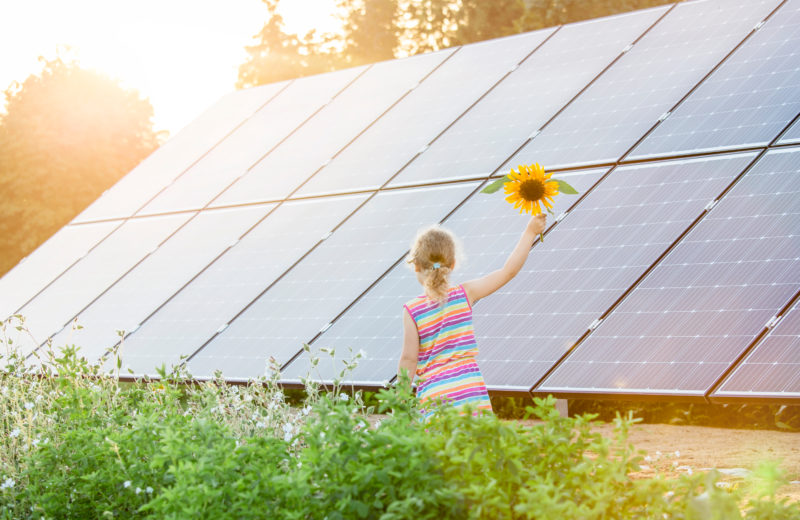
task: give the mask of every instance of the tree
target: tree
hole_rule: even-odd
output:
[[[245,62],[240,66],[236,88],[245,88],[329,71],[342,67],[335,64],[335,55],[331,47],[336,45],[330,35],[317,36],[313,30],[303,37],[286,33],[283,20],[277,11],[280,0],[262,0],[267,7],[269,16],[261,31],[255,37],[258,42],[245,48],[248,55]]]
[[[339,56],[339,62],[351,66],[392,59],[399,44],[399,38],[401,30],[398,24],[399,20],[399,9],[398,0],[340,0],[339,7],[345,14],[343,18],[344,44]]]
[[[42,70],[4,91],[7,101],[6,114],[0,117],[0,192],[3,200],[0,210],[0,274],[4,273],[75,216],[158,146],[158,136],[153,130],[153,110],[149,101],[142,99],[136,91],[123,89],[119,83],[97,72],[82,68],[72,60],[59,57],[48,61],[41,57]]]

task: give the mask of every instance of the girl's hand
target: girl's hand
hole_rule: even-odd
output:
[[[541,234],[544,230],[546,226],[546,216],[544,213],[540,213],[540,214],[532,216],[527,226],[527,231],[535,235]]]

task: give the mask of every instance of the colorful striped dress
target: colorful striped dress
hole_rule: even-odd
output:
[[[472,308],[462,285],[449,289],[448,300],[441,304],[423,295],[408,302],[405,307],[417,326],[420,345],[416,373],[417,379],[417,394],[425,419],[433,413],[433,405],[440,399],[460,409],[468,405],[474,410],[491,412],[492,408],[482,375],[476,361],[478,350],[472,323]]]

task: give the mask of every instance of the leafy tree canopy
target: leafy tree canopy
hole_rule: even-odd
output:
[[[75,216],[156,148],[159,136],[153,130],[153,109],[149,101],[141,98],[137,91],[122,88],[118,82],[96,72],[82,68],[72,59],[60,56],[50,60],[39,58],[43,69],[20,83],[15,83],[5,91],[7,105],[5,114],[0,114],[0,189],[3,199],[0,209],[0,276]]]

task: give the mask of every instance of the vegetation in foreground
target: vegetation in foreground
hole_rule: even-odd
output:
[[[403,384],[379,391],[376,406],[366,406],[360,392],[346,393],[340,384],[326,390],[308,382],[304,403],[291,407],[277,382],[278,374],[240,386],[227,385],[221,378],[197,385],[181,370],[162,371],[160,380],[126,383],[83,360],[74,347],[46,360],[38,376],[6,343],[5,355],[0,354],[0,402],[3,411],[0,426],[0,518],[153,518],[402,519],[413,518],[662,519],[800,519],[800,504],[776,499],[776,490],[785,481],[775,465],[765,464],[746,485],[736,489],[718,487],[715,472],[675,478],[632,479],[629,475],[638,470],[641,456],[626,439],[632,416],[615,418],[616,439],[610,440],[591,430],[593,416],[560,417],[551,399],[539,400],[527,412],[542,421],[528,427],[489,416],[474,418],[443,409],[428,423],[421,423],[413,396]],[[369,421],[374,413],[386,414],[379,422]]]

